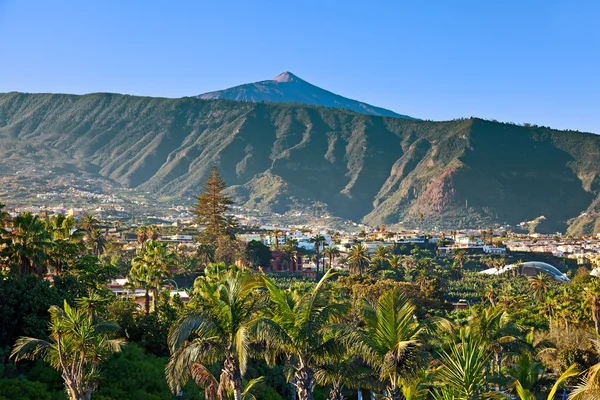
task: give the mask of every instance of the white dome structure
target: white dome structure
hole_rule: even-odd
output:
[[[561,282],[567,282],[571,280],[555,267],[545,262],[532,261],[530,262],[524,262],[520,268],[519,274],[529,277],[533,277],[540,273],[544,273]],[[499,269],[492,268],[482,271],[479,273],[490,275],[499,275],[511,271],[518,267],[514,264],[511,264]]]

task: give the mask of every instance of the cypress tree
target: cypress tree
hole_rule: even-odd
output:
[[[195,222],[199,225],[205,228],[200,236],[202,242],[214,244],[216,238],[224,235],[231,236],[235,226],[231,218],[225,215],[233,203],[231,199],[222,192],[226,189],[226,183],[222,178],[217,168],[212,166],[209,176],[203,187],[203,191],[200,195],[196,197],[197,203],[192,212],[195,216]]]

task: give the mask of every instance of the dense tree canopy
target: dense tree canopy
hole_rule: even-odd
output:
[[[600,346],[596,338],[600,317],[600,285],[584,266],[567,270],[570,282],[558,282],[545,274],[525,278],[518,272],[491,277],[477,272],[484,268],[518,262],[520,255],[482,256],[458,251],[448,256],[438,256],[431,244],[388,244],[374,249],[358,242],[345,253],[315,236],[315,251],[302,250],[295,239],[278,240],[271,248],[258,241],[246,243],[237,240],[224,213],[218,237],[210,243],[201,238],[197,247],[179,246],[160,241],[159,228],[148,225],[129,228],[132,251],[103,235],[105,223],[90,215],[77,219],[59,215],[44,218],[25,213],[12,218],[0,209],[0,398],[35,398],[44,399],[91,398],[171,399],[175,394],[186,399],[280,399],[284,398],[341,400],[371,395],[393,399],[460,400],[503,396],[528,400],[562,394],[573,399],[594,399],[600,386]],[[303,256],[323,256],[324,274],[315,278],[284,272],[268,272],[272,251],[278,251],[285,272]],[[105,285],[116,276],[127,276],[130,293],[116,297]],[[186,304],[172,289],[186,289],[191,298]],[[126,341],[123,353],[110,355]],[[38,361],[22,360],[41,356]]]

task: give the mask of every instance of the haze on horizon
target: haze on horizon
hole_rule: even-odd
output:
[[[600,32],[595,20],[600,10],[600,3],[589,1],[441,1],[316,1],[272,2],[268,1],[180,2],[153,1],[149,2],[59,2],[0,0],[0,34],[4,39],[0,69],[0,91],[71,93],[112,92],[140,95],[172,97],[190,96],[272,78],[284,71],[290,71],[306,81],[337,94],[422,119],[444,120],[469,116],[600,133],[600,81],[596,75],[600,61]]]

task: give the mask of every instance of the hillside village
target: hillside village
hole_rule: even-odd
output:
[[[233,206],[233,215],[244,232],[238,235],[239,240],[246,242],[257,241],[269,247],[275,247],[274,231],[279,232],[277,239],[280,245],[285,244],[286,240],[292,239],[297,241],[298,247],[308,252],[314,252],[315,244],[310,240],[316,235],[322,235],[325,239],[324,246],[335,246],[342,253],[338,260],[334,260],[334,267],[343,267],[344,256],[349,248],[359,242],[364,244],[370,253],[375,252],[378,246],[387,247],[410,244],[434,247],[438,255],[452,256],[457,250],[463,250],[472,255],[491,255],[504,256],[524,253],[543,254],[576,260],[580,264],[588,265],[595,264],[600,257],[600,235],[579,237],[570,237],[558,232],[553,234],[527,234],[502,231],[492,231],[490,240],[490,230],[432,231],[424,231],[414,230],[397,232],[370,228],[366,225],[345,221],[346,229],[334,229],[326,225],[310,224],[272,224],[271,221],[282,216],[275,213],[269,215],[253,210]],[[151,215],[147,213],[141,218],[131,218],[131,209],[109,203],[123,203],[122,199],[105,199],[93,209],[75,208],[67,208],[62,205],[51,207],[30,206],[13,208],[10,215],[26,212],[48,216],[59,214],[77,217],[88,214],[96,215],[104,223],[106,235],[123,244],[131,243],[130,249],[135,249],[135,236],[131,230],[140,225],[135,220],[149,221],[169,234],[160,236],[159,241],[193,246],[195,237],[202,228],[195,224],[187,206],[171,206],[160,215]],[[304,261],[302,270],[310,270],[315,267],[315,261]],[[74,191],[88,198],[98,197]],[[38,198],[55,194],[38,194]]]

